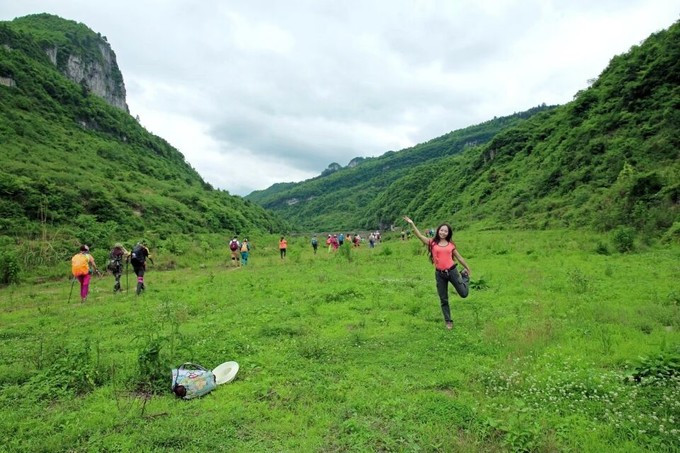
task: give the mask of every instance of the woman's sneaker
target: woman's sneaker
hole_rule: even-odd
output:
[[[448,330],[452,330],[453,328],[453,323],[452,321],[448,321],[447,323],[446,321],[446,329]]]

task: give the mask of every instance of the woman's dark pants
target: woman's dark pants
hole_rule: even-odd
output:
[[[446,322],[451,322],[450,310],[448,296],[448,283],[451,282],[459,295],[463,298],[468,297],[469,285],[469,278],[467,275],[461,276],[455,266],[445,271],[435,270],[435,275],[437,290],[439,296],[443,315]]]

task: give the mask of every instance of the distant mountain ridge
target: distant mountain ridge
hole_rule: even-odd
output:
[[[458,154],[468,148],[488,142],[499,132],[520,123],[537,114],[552,110],[553,106],[541,105],[523,112],[490,120],[480,124],[454,131],[424,143],[397,152],[389,151],[377,158],[353,158],[345,168],[334,162],[317,177],[298,183],[276,184],[267,189],[249,194],[246,198],[280,214],[303,229],[320,229],[325,230],[353,228],[383,228],[391,224],[394,219],[385,217],[369,224],[366,209],[379,194],[401,178],[407,176],[415,167],[441,158]]]
[[[256,231],[271,232],[285,230],[286,224],[274,215],[246,200],[212,188],[185,160],[183,155],[161,138],[149,133],[127,113],[123,79],[115,61],[115,55],[103,38],[81,24],[44,13],[0,23],[0,151],[0,243],[49,233],[66,239],[73,238],[108,247],[113,239],[144,236],[165,237],[171,234],[222,231],[237,232]]]
[[[325,229],[378,228],[398,223],[404,213],[431,225],[444,221],[453,222],[455,227],[508,228],[590,227],[605,231],[617,228],[632,228],[649,235],[665,234],[680,239],[680,23],[675,23],[668,29],[655,33],[625,54],[616,56],[593,84],[575,95],[573,102],[543,111],[503,128],[496,128],[482,140],[473,140],[466,146],[466,136],[476,129],[468,128],[415,147],[368,160],[351,169],[344,168],[329,175],[294,184],[278,185],[247,196],[304,229]],[[432,147],[439,151],[425,161],[412,158]],[[394,173],[390,167],[390,159],[401,160],[404,165]]]

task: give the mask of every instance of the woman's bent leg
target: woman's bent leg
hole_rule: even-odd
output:
[[[449,276],[450,280],[460,297],[465,298],[468,296],[469,290],[469,277],[467,274],[461,275],[455,267],[449,271]]]

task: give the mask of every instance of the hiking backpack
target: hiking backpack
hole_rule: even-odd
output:
[[[78,253],[72,257],[72,272],[73,276],[77,277],[86,275],[90,273],[89,264],[89,255],[81,254],[83,253]]]
[[[131,262],[134,262],[141,263],[145,262],[146,256],[144,253],[144,247],[140,245],[136,245],[133,249],[131,255]]]
[[[122,268],[122,261],[124,253],[122,248],[118,247],[114,247],[111,251],[109,257],[109,262],[107,267],[111,272],[115,272],[121,268]]]
[[[236,240],[232,240],[229,245],[231,251],[236,251],[238,248],[238,242]]]
[[[244,242],[241,247],[241,252],[248,252],[249,250],[249,244],[246,242]]]

